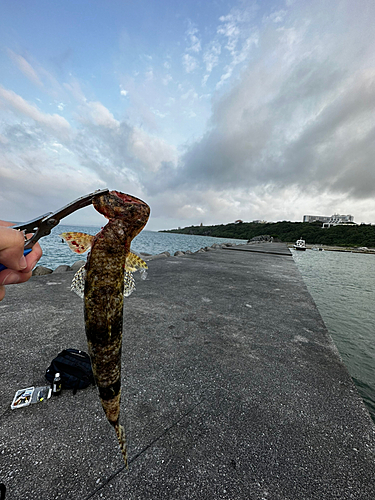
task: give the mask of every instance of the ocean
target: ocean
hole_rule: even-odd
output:
[[[375,309],[374,305],[375,255],[326,251],[313,251],[297,252],[292,250],[294,259],[326,325],[331,336],[375,423]],[[194,252],[206,246],[221,242],[246,243],[246,240],[242,240],[146,231],[142,231],[133,241],[131,250],[155,255],[167,251],[172,255],[178,250]],[[54,269],[61,264],[72,265],[75,261],[86,258],[86,253],[82,256],[72,253],[59,236],[60,232],[79,231],[95,235],[101,227],[81,227],[60,225],[52,230],[51,234],[40,241],[44,253],[38,264]]]
[[[352,378],[375,423],[375,309],[374,305],[375,297],[374,291],[375,285],[375,256],[370,254],[363,254],[346,252],[320,251],[307,250],[303,252],[292,250],[294,259],[325,323],[332,338]]]
[[[185,251],[189,250],[194,252],[204,247],[217,243],[227,242],[239,244],[246,243],[247,240],[243,240],[223,238],[156,232],[144,230],[137,236],[134,239],[131,246],[132,251],[139,253],[146,253],[154,255],[167,251],[172,255],[177,251]],[[76,260],[86,259],[86,254],[81,256],[72,252],[59,235],[60,233],[73,231],[78,232],[83,232],[94,235],[102,228],[91,226],[75,226],[59,225],[52,230],[51,234],[40,240],[43,251],[43,255],[38,264],[53,269],[63,264],[72,265]]]

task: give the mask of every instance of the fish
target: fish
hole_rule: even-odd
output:
[[[124,297],[128,297],[135,289],[135,282],[132,273],[139,271],[143,280],[146,280],[148,267],[145,261],[131,251],[126,257],[124,279]],[[73,252],[80,254],[87,252],[90,248],[94,239],[94,235],[81,232],[64,232],[59,235],[68,245]],[[77,294],[80,298],[84,299],[84,285],[86,278],[86,263],[74,275],[71,285],[71,290]]]
[[[85,267],[84,292],[84,313],[86,337],[94,376],[99,393],[99,397],[107,419],[115,431],[125,465],[128,467],[127,449],[125,431],[120,421],[121,379],[121,364],[123,321],[124,275],[126,269],[136,269],[140,262],[129,254],[132,239],[145,227],[150,214],[150,207],[143,201],[133,196],[117,191],[111,191],[93,199],[94,208],[108,219],[108,223],[92,238],[86,238],[86,246],[89,242],[90,251]]]

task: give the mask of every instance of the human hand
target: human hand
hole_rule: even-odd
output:
[[[0,301],[5,297],[5,285],[25,282],[31,277],[33,268],[42,255],[41,247],[38,243],[33,246],[32,250],[26,257],[23,255],[24,247],[24,237],[22,232],[11,229],[11,224],[4,221],[0,221],[0,263],[8,268],[0,272]]]

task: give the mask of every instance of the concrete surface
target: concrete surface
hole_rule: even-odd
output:
[[[10,406],[15,390],[43,383],[45,370],[54,356],[63,348],[74,347],[87,350],[84,330],[82,301],[69,290],[73,272],[34,277],[25,284],[8,287],[6,298],[0,304],[1,367],[0,372],[0,481],[7,486],[6,500],[188,499],[274,500],[341,499],[373,500],[375,496],[375,427],[334,347],[321,318],[285,245],[267,242],[242,250],[219,249],[204,253],[152,260],[147,281],[137,280],[137,289],[125,303],[122,385],[122,416],[126,425],[130,466],[125,471],[114,432],[106,421],[94,386],[75,394],[66,391],[44,403],[12,411]]]

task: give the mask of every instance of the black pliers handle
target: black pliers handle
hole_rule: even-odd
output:
[[[28,239],[25,238],[25,242],[24,249],[29,249],[41,238],[49,234],[54,227],[59,224],[62,219],[80,209],[90,205],[95,198],[108,192],[108,189],[101,189],[79,198],[54,212],[49,212],[27,222],[18,225],[12,226],[12,229],[21,230],[26,234],[29,233],[33,233],[33,236]]]
[[[24,255],[28,254],[31,250],[34,244],[41,238],[49,234],[53,228],[59,224],[62,219],[78,210],[91,204],[95,198],[100,196],[108,192],[108,189],[104,189],[100,190],[97,190],[87,195],[81,197],[54,212],[49,212],[27,222],[10,227],[13,229],[23,231],[25,235]],[[34,233],[28,240],[25,236],[29,233]],[[6,268],[1,263],[0,265],[0,271]]]

